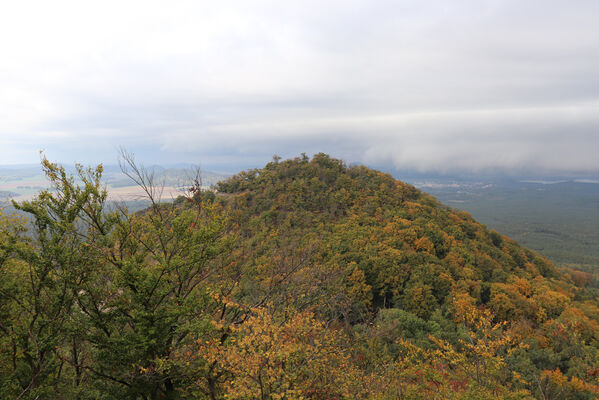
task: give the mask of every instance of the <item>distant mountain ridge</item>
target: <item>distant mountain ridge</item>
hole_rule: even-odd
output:
[[[25,165],[23,166],[0,166],[0,191],[12,197],[23,200],[30,198],[44,188],[48,187],[49,182],[44,175],[39,165]],[[175,190],[191,184],[196,172],[192,165],[178,165],[182,168],[155,166],[147,167],[147,171],[153,171],[155,183]],[[120,167],[115,165],[104,166],[103,178],[106,185],[119,193],[124,193],[130,197],[132,196],[126,188],[136,189],[137,185],[121,171]],[[200,170],[202,180],[201,184],[208,187],[214,185],[219,181],[228,178],[230,174],[218,172]],[[72,174],[76,175],[76,167],[66,165],[65,170]]]

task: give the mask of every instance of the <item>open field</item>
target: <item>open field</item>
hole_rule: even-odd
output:
[[[6,201],[10,199],[17,201],[29,200],[42,190],[48,187],[49,183],[43,174],[39,166],[9,167],[0,166],[0,201]],[[190,172],[182,168],[169,168],[155,167],[155,185],[152,189],[164,199],[172,199],[184,194],[185,188],[191,184]],[[132,202],[142,200],[146,197],[144,191],[115,166],[105,166],[104,181],[109,192],[110,200]],[[205,171],[202,175],[202,185],[205,189],[228,176],[225,174]]]

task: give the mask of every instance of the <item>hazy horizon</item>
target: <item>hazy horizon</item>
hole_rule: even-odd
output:
[[[599,183],[599,171],[569,171],[529,169],[506,169],[488,168],[472,169],[424,170],[413,168],[400,168],[387,164],[352,162],[341,158],[348,165],[362,165],[391,174],[397,179],[413,182],[420,179],[439,179],[448,181],[452,179],[463,180],[486,180],[505,179],[530,183],[549,184],[570,182],[581,183]],[[218,163],[210,165],[200,162],[159,163],[159,159],[149,163],[138,159],[137,164],[146,168],[160,170],[192,171],[197,168],[206,173],[230,176],[242,171],[261,168],[273,160],[272,156],[255,162],[244,162],[239,160],[228,163]],[[93,167],[101,163],[106,173],[114,173],[120,171],[117,156],[114,157],[116,161],[110,162],[88,163],[84,162],[66,163],[55,160],[49,160],[64,166],[75,173],[75,164],[80,164],[86,167]],[[0,189],[2,185],[3,179],[2,172],[27,170],[38,174],[42,174],[42,167],[39,161],[38,163],[15,164],[0,164]],[[287,157],[283,157],[282,160],[302,157],[301,153]]]

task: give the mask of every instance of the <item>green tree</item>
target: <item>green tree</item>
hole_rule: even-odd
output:
[[[29,215],[31,228],[29,236],[24,235],[24,225],[17,225],[8,236],[3,235],[1,266],[3,279],[0,296],[3,355],[11,361],[6,364],[2,379],[11,382],[2,388],[16,398],[35,398],[46,397],[51,393],[73,393],[81,383],[80,376],[72,380],[63,367],[65,361],[61,354],[66,347],[70,356],[78,352],[78,340],[72,338],[71,332],[75,310],[76,284],[81,281],[81,267],[86,264],[86,256],[83,245],[85,241],[79,222],[84,214],[98,211],[93,208],[106,200],[106,193],[100,186],[101,166],[94,170],[86,170],[78,166],[77,171],[84,184],[75,187],[73,177],[68,176],[63,168],[51,163],[44,158],[41,165],[53,185],[54,190],[44,190],[35,199],[20,204],[13,202],[15,208]]]

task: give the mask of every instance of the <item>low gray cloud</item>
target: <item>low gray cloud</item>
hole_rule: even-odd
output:
[[[261,164],[273,154],[289,155],[326,151],[351,161],[391,165],[397,168],[441,171],[491,169],[571,171],[599,171],[599,158],[594,154],[599,145],[599,32],[596,22],[599,6],[596,1],[420,1],[285,1],[212,2],[108,1],[92,5],[74,1],[58,1],[51,4],[17,2],[3,7],[0,21],[0,163],[36,162],[39,149],[46,149],[48,156],[66,162],[114,162],[117,146],[125,146],[147,162],[200,162],[217,166]]]

